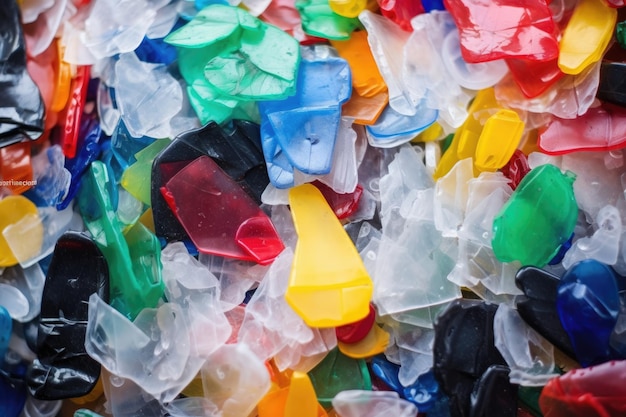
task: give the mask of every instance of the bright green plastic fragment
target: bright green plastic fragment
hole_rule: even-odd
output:
[[[225,5],[213,4],[201,10],[194,19],[184,26],[166,37],[165,41],[178,47],[180,72],[187,83],[191,103],[198,116],[203,123],[214,120],[220,123],[229,119],[236,113],[248,113],[249,106],[241,103],[265,100],[280,100],[294,94],[300,57],[299,43],[285,32],[254,17],[241,8]]]
[[[134,155],[137,161],[128,167],[124,172],[121,178],[121,186],[134,197],[150,207],[151,203],[151,181],[152,163],[154,159],[167,145],[171,143],[169,139],[161,139],[154,142]]]
[[[110,181],[106,167],[101,161],[94,161],[83,177],[78,196],[78,203],[83,220],[93,239],[107,260],[109,269],[111,306],[132,320],[142,309],[155,307],[164,292],[160,272],[160,265],[152,263],[149,268],[147,261],[160,259],[160,246],[155,236],[149,237],[145,233],[152,233],[146,230],[138,230],[139,236],[134,238],[131,234],[130,246],[122,232],[121,224],[113,209],[109,195]],[[152,257],[144,255],[147,250],[155,252]],[[150,241],[148,250],[145,242]]]
[[[356,28],[360,27],[360,22],[358,18],[348,18],[337,14],[332,11],[328,0],[296,0],[295,5],[300,13],[304,32],[310,35],[331,40],[348,40],[351,34]]]
[[[544,267],[557,254],[561,245],[568,240],[574,230],[578,215],[578,207],[574,196],[573,185],[576,175],[568,170],[564,175],[555,165],[547,164],[533,169],[524,177],[513,194],[494,219],[492,244],[495,255],[502,262],[518,261],[525,265]]]

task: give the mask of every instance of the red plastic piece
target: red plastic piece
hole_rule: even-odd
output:
[[[372,328],[374,326],[376,313],[371,303],[368,315],[364,318],[354,323],[336,327],[336,336],[338,341],[349,344],[358,342],[364,339]]]
[[[193,161],[171,178],[160,190],[169,206],[200,252],[265,264],[271,263],[283,250],[284,246],[271,221],[252,199],[226,174],[218,166],[210,157],[202,156]]]
[[[557,378],[550,380],[543,390],[539,399],[539,405],[544,415],[551,417],[626,417],[626,360],[609,362],[593,367],[582,369],[575,369]]]
[[[546,61],[534,61],[523,59],[507,59],[506,62],[516,83],[524,95],[528,98],[533,98],[538,96],[544,92],[565,75],[558,66],[558,59]]]
[[[421,1],[417,0],[377,0],[381,10],[381,14],[396,23],[405,31],[412,32],[411,19],[416,16],[425,12]]]
[[[26,191],[32,187],[33,173],[31,162],[31,142],[20,142],[12,145],[0,148],[0,180],[9,181],[5,187],[15,194],[20,194]]]
[[[82,115],[85,105],[90,75],[90,66],[79,66],[76,75],[72,80],[69,100],[65,109],[60,117],[61,121],[61,144],[64,155],[68,158],[75,158]]]
[[[619,149],[626,147],[626,108],[606,103],[602,106],[589,109],[587,113],[574,119],[567,119],[555,118],[545,127],[539,131],[538,146],[544,152],[551,155],[559,155],[579,151],[603,151]]]
[[[526,155],[520,150],[516,149],[513,155],[509,161],[501,170],[505,177],[511,180],[510,185],[513,190],[515,190],[521,181],[528,172],[530,172],[530,169]]]
[[[319,189],[338,219],[343,219],[348,217],[354,213],[358,209],[358,205],[363,192],[362,186],[358,185],[353,193],[340,194],[336,192],[330,187],[319,181],[314,181],[312,184]]]
[[[558,32],[546,0],[530,0],[526,1],[512,0],[444,0],[445,7],[452,15],[459,29],[462,56],[467,62],[476,63],[514,57],[532,60],[545,61],[556,59],[559,53],[559,46],[556,35]]]
[[[294,0],[272,0],[269,4],[265,11],[258,17],[262,20],[273,25],[278,27],[286,32],[297,40],[303,45],[309,45],[317,43],[327,42],[327,39],[320,38],[306,34],[303,29],[300,14],[296,8]]]

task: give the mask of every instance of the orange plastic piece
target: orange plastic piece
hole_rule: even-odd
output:
[[[327,413],[317,400],[316,394],[309,378],[307,374],[300,372],[294,372],[289,386],[268,393],[259,403],[257,407],[258,417],[328,417]]]
[[[98,378],[97,382],[91,392],[85,395],[80,397],[70,398],[73,403],[80,405],[91,403],[99,399],[104,393],[104,389],[103,384],[101,378]]]
[[[294,255],[289,283],[285,296],[288,303],[303,319],[310,327],[334,327],[356,322],[369,314],[369,305],[373,290],[373,283],[353,243],[319,190],[311,184],[304,184],[289,190],[289,201],[298,239]]]
[[[30,200],[25,197],[20,195],[16,196],[8,196],[0,201],[0,267],[8,267],[16,265],[18,261],[1,232],[8,226],[15,224],[27,217],[38,218],[38,213],[37,208]],[[24,233],[23,238],[24,245],[28,253],[24,254],[31,257],[39,253],[43,240],[43,227],[40,222],[39,227],[33,227],[29,229]]]
[[[331,41],[332,46],[336,48],[340,56],[348,62],[352,72],[352,83],[354,88],[359,95],[365,97],[372,97],[388,89],[375,61],[368,43],[366,31],[355,31],[348,40],[342,41]]]
[[[374,325],[364,339],[356,343],[348,343],[338,342],[338,348],[346,356],[356,359],[362,359],[374,356],[384,352],[389,343],[390,338],[389,334],[377,325]]]
[[[477,145],[474,161],[475,167],[481,171],[495,171],[507,164],[519,144],[523,134],[525,123],[521,120],[516,112],[508,109],[499,110],[487,120],[484,126]]]
[[[558,64],[562,72],[573,75],[581,73],[585,68],[601,59],[612,37],[617,18],[617,10],[606,5],[603,0],[580,0],[576,6],[572,15],[563,33],[559,46],[560,50]]]
[[[389,97],[388,92],[384,91],[370,97],[366,97],[360,96],[353,88],[352,96],[342,107],[342,117],[352,118],[356,124],[367,125],[373,125],[387,105]]]
[[[20,194],[26,191],[32,187],[33,173],[31,162],[31,144],[28,142],[20,142],[6,147],[0,148],[0,178],[3,187],[8,189],[14,194]]]
[[[58,44],[57,60],[56,81],[55,83],[56,87],[54,97],[51,106],[51,110],[58,112],[64,109],[69,98],[72,79],[72,72],[71,65],[63,60],[64,52],[64,48],[60,42],[54,41]]]

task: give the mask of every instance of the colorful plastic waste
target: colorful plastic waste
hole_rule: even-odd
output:
[[[626,188],[624,88],[626,17],[623,0],[129,0],[6,0],[0,7],[0,324],[0,417],[528,417],[555,416],[624,417],[626,344]]]

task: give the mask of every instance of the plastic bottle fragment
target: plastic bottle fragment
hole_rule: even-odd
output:
[[[90,296],[95,293],[104,300],[108,300],[109,292],[109,272],[106,260],[94,242],[82,234],[69,232],[63,235],[57,242],[48,271],[42,298],[42,304],[37,341],[37,358],[28,369],[27,378],[30,391],[35,398],[49,400],[78,397],[88,394],[94,387],[100,375],[100,364],[88,356],[85,350],[85,338],[88,314],[87,303]]]
[[[530,171],[524,178],[509,200],[494,219],[492,245],[497,258],[504,262],[518,260],[524,265],[545,266],[558,251],[560,245],[569,238],[574,229],[578,213],[578,209],[573,191],[574,174],[570,172],[563,174],[555,165],[547,164]],[[550,199],[544,197],[543,193],[549,193]]]
[[[357,251],[321,194],[314,186],[305,184],[290,190],[289,198],[294,222],[298,236],[289,284],[285,297],[294,310],[312,327],[333,327],[351,323],[361,319],[368,315],[373,286],[370,278]]]
[[[341,392],[334,398],[332,402],[334,410],[342,417],[382,417],[392,412],[394,416],[401,417],[414,417],[418,411],[414,404],[400,398],[397,393],[382,391],[369,391],[347,390]]]

